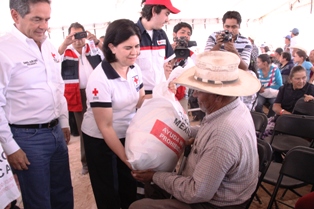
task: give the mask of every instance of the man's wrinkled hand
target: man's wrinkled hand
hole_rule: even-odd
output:
[[[71,130],[67,127],[68,128],[62,128],[63,134],[64,132],[64,137],[67,145],[68,144],[69,144],[71,136],[70,131]]]
[[[195,138],[191,138],[185,141],[185,145],[188,146],[193,144],[195,140]]]
[[[155,171],[150,170],[138,171],[133,170],[131,173],[134,178],[138,181],[143,182],[152,182],[153,175],[155,174]]]
[[[20,149],[15,152],[7,156],[9,164],[15,169],[18,170],[28,170],[28,165],[30,165],[30,163],[24,151]]]

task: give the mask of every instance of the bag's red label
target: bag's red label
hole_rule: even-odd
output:
[[[185,140],[177,133],[170,127],[161,121],[157,119],[150,133],[151,134],[153,135],[174,152],[175,152],[178,157],[179,157],[180,154],[182,149],[183,149],[184,143]]]

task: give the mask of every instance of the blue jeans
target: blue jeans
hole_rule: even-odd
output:
[[[266,98],[260,95],[258,95],[257,100],[257,104],[255,108],[255,111],[263,113],[263,106],[267,101],[269,104],[269,110],[268,117],[273,116],[275,114],[272,109],[272,106],[276,99],[277,98]]]
[[[73,209],[74,205],[73,200],[73,191],[70,174],[68,150],[60,124],[52,128],[31,129],[11,127],[13,137],[20,147],[25,152],[30,164],[27,170],[15,170],[18,177],[22,195],[23,203],[25,209]]]

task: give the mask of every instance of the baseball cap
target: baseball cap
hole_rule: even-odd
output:
[[[291,32],[295,35],[299,34],[299,29],[295,28],[294,28],[289,32]]]
[[[180,12],[180,10],[174,7],[171,2],[170,0],[146,0],[145,5],[162,5],[166,7],[171,13],[176,14]]]
[[[283,37],[290,40],[291,38],[291,36],[290,35],[286,35],[288,36]]]

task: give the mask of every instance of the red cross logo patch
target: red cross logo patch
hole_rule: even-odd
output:
[[[94,90],[91,92],[95,95],[93,96],[97,96],[98,92],[98,91],[95,87]]]
[[[51,54],[53,58],[53,60],[57,63],[59,63],[59,61],[56,56],[57,55],[51,52]]]
[[[139,80],[138,75],[137,75],[133,77],[133,81],[136,87],[138,84]]]

